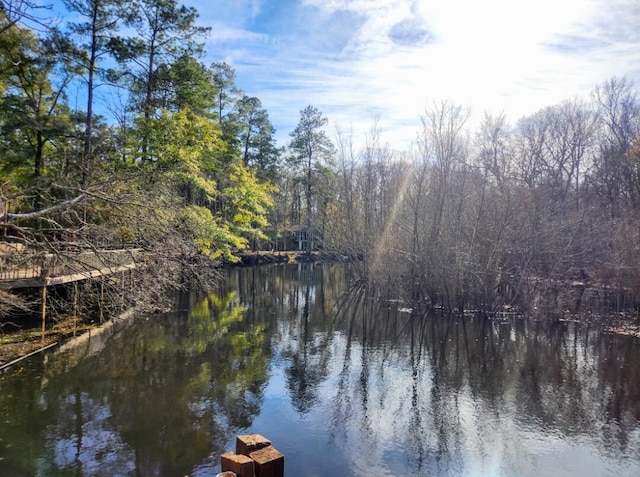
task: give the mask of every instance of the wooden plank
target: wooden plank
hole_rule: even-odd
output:
[[[284,477],[284,455],[271,446],[269,446],[250,453],[249,456],[255,463],[255,477]]]
[[[236,454],[232,452],[228,452],[221,455],[221,469],[223,472],[228,471],[234,472],[239,477],[255,477],[255,464],[253,460],[246,456]]]
[[[34,288],[42,286],[44,283],[44,278],[38,277],[39,278],[25,279],[20,279],[4,280],[0,281],[0,289],[30,288]]]
[[[105,268],[98,270],[91,270],[80,272],[74,274],[55,277],[48,277],[46,281],[48,286],[56,285],[78,281],[106,276],[116,273],[134,269],[138,267],[136,263],[129,264],[110,268]]]
[[[0,280],[0,289],[30,288],[39,287],[43,285],[50,286],[96,278],[134,269],[138,267],[138,263],[130,263],[130,264],[96,270],[89,270],[67,275],[51,277],[41,277],[25,279]]]

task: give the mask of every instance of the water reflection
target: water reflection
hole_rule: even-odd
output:
[[[219,454],[232,448],[231,441],[238,432],[259,432],[270,437],[286,457],[286,475],[328,475],[640,475],[640,343],[632,338],[603,334],[597,327],[512,320],[500,322],[471,317],[457,318],[411,313],[396,303],[379,303],[360,290],[351,290],[347,268],[314,264],[231,269],[224,286],[204,296],[183,296],[177,314],[140,320],[99,342],[102,349],[82,347],[35,359],[0,375],[0,475],[139,475],[143,476],[216,475]]]
[[[45,362],[30,362],[28,367],[14,369],[2,376],[0,406],[2,414],[0,450],[0,475],[187,475],[197,464],[214,466],[233,434],[249,425],[261,407],[263,387],[268,377],[268,347],[263,330],[259,325],[247,325],[244,318],[247,308],[240,305],[233,291],[222,294],[211,293],[183,304],[190,309],[190,313],[142,320],[110,339],[99,354],[73,355],[85,349],[71,350],[50,358]]]
[[[389,312],[370,305],[353,308],[343,327],[347,340],[337,346],[344,358],[337,385],[334,423],[341,425],[346,416],[352,424],[363,423],[362,432],[344,437],[341,444],[358,454],[382,448],[381,454],[368,456],[366,462],[386,459],[385,451],[394,453],[395,463],[386,462],[387,469],[397,473],[445,475],[527,475],[543,469],[555,475],[637,475],[640,448],[638,367],[633,364],[638,355],[638,343],[631,339],[600,335],[587,327],[581,328],[568,324],[550,324],[521,321],[498,323],[480,319],[459,319],[436,316],[389,316]],[[366,466],[359,470],[362,475],[379,470]],[[385,423],[379,416],[393,416],[393,421]],[[353,406],[353,397],[359,397],[361,407]],[[362,359],[354,357],[354,348],[359,348]]]

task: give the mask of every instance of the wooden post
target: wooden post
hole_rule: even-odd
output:
[[[101,275],[100,284],[99,309],[100,323],[101,324],[102,324],[104,319],[103,316],[104,291],[104,277],[102,276]]]
[[[48,260],[44,257],[41,266],[41,274],[42,284],[40,292],[40,311],[42,327],[42,334],[41,338],[44,343],[45,338],[46,326],[47,287],[47,278],[49,275],[49,265]]]
[[[76,280],[75,282],[73,282],[72,300],[73,306],[73,312],[74,328],[73,335],[75,338],[77,330],[78,314],[78,309],[77,305],[78,301],[78,285]]]
[[[42,326],[42,340],[44,341],[45,337],[46,327],[46,306],[47,290],[47,286],[46,282],[41,286],[40,299],[40,311]]]
[[[253,460],[247,456],[236,454],[232,452],[227,452],[221,456],[221,469],[223,472],[228,471],[234,472],[239,477],[255,477],[255,465]]]
[[[271,446],[269,446],[250,453],[249,456],[254,462],[255,468],[255,477],[284,477],[284,455]]]
[[[237,436],[236,441],[236,454],[239,454],[249,456],[250,453],[261,449],[267,447],[271,445],[271,441],[259,434],[252,434],[250,435],[241,435]]]

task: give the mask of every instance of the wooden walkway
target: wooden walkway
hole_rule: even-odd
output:
[[[46,253],[36,254],[24,253],[0,254],[0,289],[8,289],[50,286],[105,276],[137,268],[142,253],[140,249],[120,249],[116,250],[101,250],[97,251]]]
[[[47,302],[47,288],[51,286],[97,278],[131,270],[139,267],[142,261],[143,253],[140,249],[111,249],[107,250],[83,251],[60,251],[56,253],[31,253],[20,251],[13,253],[0,253],[0,289],[38,288],[40,292],[40,315],[42,322],[43,339],[46,328]]]

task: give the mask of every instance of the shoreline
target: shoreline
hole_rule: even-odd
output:
[[[241,260],[237,263],[228,263],[227,266],[247,266],[268,264],[275,263],[295,263],[345,261],[349,260],[347,256],[338,254],[321,251],[312,251],[310,255],[303,251],[245,251],[235,254]]]

